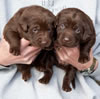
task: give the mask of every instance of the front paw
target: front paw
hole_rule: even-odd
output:
[[[23,72],[22,77],[23,80],[26,81],[30,79],[31,77],[31,73],[29,72]]]
[[[48,84],[50,80],[50,77],[46,76],[42,77],[44,78],[39,79],[39,82],[43,84]]]
[[[20,48],[18,47],[11,47],[10,49],[10,53],[11,53],[16,56],[20,55]]]
[[[62,89],[67,92],[68,92],[72,91],[71,87],[69,85],[65,84],[63,84]]]
[[[85,63],[89,61],[90,59],[91,58],[87,55],[81,55],[78,61],[81,63]]]

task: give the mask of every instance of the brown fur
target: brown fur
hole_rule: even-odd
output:
[[[44,76],[40,81],[41,83],[48,83],[52,75],[53,72],[52,70],[52,62],[49,61],[47,61],[47,57],[48,57],[48,59],[50,59],[52,61],[53,58],[52,58],[52,55],[51,55],[51,57],[48,57],[49,55],[48,55],[49,52],[52,54],[52,51],[50,52],[49,50],[52,49],[53,45],[53,39],[54,39],[54,20],[55,20],[55,16],[50,11],[42,7],[39,6],[29,6],[29,7],[22,8],[9,21],[6,25],[4,29],[4,38],[5,38],[5,40],[9,43],[10,46],[10,53],[12,53],[13,55],[19,55],[20,54],[20,40],[21,38],[25,38],[25,39],[30,41],[30,43],[32,46],[37,46],[37,47],[40,47],[42,50],[39,55],[34,62],[32,62],[33,63],[28,65],[27,64],[17,64],[17,67],[19,72],[20,71],[22,73],[22,77],[25,81],[28,80],[31,77],[31,72],[30,71],[33,66],[35,66],[39,71],[43,71],[45,75]]]
[[[69,9],[65,9],[58,13],[57,17],[56,15],[56,20],[55,24],[57,32],[57,39],[55,43],[56,46],[59,47],[63,46],[68,47],[79,47],[80,53],[79,62],[84,63],[90,60],[89,54],[90,50],[94,44],[95,42],[96,36],[94,27],[92,21],[85,13],[78,9],[74,8],[67,8]],[[75,77],[76,70],[72,65],[68,64],[69,65],[65,64],[63,65],[59,65],[60,68],[64,69],[66,73],[64,77],[63,86],[63,90],[67,91],[71,91],[70,83],[74,81]],[[74,83],[73,83],[74,85],[76,84]]]

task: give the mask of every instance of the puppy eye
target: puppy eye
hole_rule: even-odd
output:
[[[51,29],[48,29],[49,34],[51,31]]]
[[[78,34],[81,32],[79,28],[78,28],[74,31]]]
[[[32,31],[32,32],[37,33],[38,33],[38,29],[36,28],[35,27]]]
[[[61,24],[60,27],[61,29],[65,29],[65,25],[63,24]]]

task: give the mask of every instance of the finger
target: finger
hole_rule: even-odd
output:
[[[64,60],[63,57],[63,52],[62,54],[61,50],[56,50],[56,55],[57,53],[58,59],[59,59],[63,61]]]
[[[63,54],[64,59],[65,59],[69,58],[67,57],[70,56],[70,54],[68,50],[68,48],[61,47],[63,48],[60,49]]]
[[[64,61],[66,61],[70,64],[77,68],[78,68],[77,64],[78,66],[78,60],[77,62],[78,58],[78,55],[77,57],[73,56],[74,50],[73,48],[62,48],[63,51],[61,51],[65,53],[63,54],[64,58]],[[69,54],[69,52],[70,52],[70,53]]]
[[[40,53],[41,49],[37,49],[33,51],[30,51],[30,52],[26,54],[26,58],[30,53],[31,56],[31,54],[35,55]]]
[[[63,48],[57,51],[58,55],[59,53],[58,61],[59,63],[64,64],[64,65],[69,63],[68,60],[67,54],[66,56],[63,50]]]
[[[21,40],[21,46],[25,47],[29,45],[31,43],[29,41],[23,38]]]
[[[22,64],[26,63],[25,64],[29,63],[30,59],[32,59],[32,58],[35,59],[35,57],[39,54],[36,50],[34,53],[30,53],[29,55],[25,57],[24,55],[24,57],[20,57],[17,61],[19,63],[24,63]],[[35,60],[33,60],[33,61],[34,61]]]
[[[25,58],[22,59],[28,60],[32,57],[36,56],[40,53],[39,52],[38,50],[35,51],[30,53],[23,57]]]
[[[62,55],[63,60],[65,63],[69,63],[69,59],[70,60],[72,59],[69,57],[67,49],[63,49],[65,48],[63,46],[60,50],[60,51]]]
[[[70,56],[71,54],[71,47],[70,49],[65,47],[62,48],[64,52],[67,56]]]
[[[29,46],[30,42],[31,41],[25,40],[24,38],[22,39],[21,40],[21,50],[22,50]],[[36,47],[32,46],[30,47],[39,48],[35,46]]]
[[[18,61],[22,62],[21,61],[24,62],[22,61],[28,60],[28,58],[37,54],[39,54],[40,50],[39,48],[38,50],[32,51],[28,53],[24,54],[26,53],[23,54],[23,52],[21,55],[17,56],[15,56],[15,60]]]
[[[69,49],[64,47],[63,49],[65,54],[66,56],[67,54],[67,58],[77,61],[79,57],[79,51],[75,48],[69,48]]]
[[[35,55],[30,57],[28,61],[27,60],[26,64],[31,64],[33,61],[34,63],[34,61],[36,58],[38,54]]]
[[[28,57],[27,55],[27,59],[26,64],[30,64],[31,62],[35,60],[35,59],[38,55],[39,54],[38,50],[33,53],[31,53]]]
[[[36,51],[40,51],[40,49],[35,47],[30,47],[30,46],[26,48],[21,52],[22,57],[23,56],[27,56],[26,55],[32,52],[34,53]]]
[[[40,53],[40,49],[37,50],[28,54],[29,55],[31,56],[29,57],[37,55]],[[26,57],[27,57],[27,56],[26,55]]]

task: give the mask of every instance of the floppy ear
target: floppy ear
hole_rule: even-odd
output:
[[[23,31],[27,31],[27,23],[26,25],[27,18],[25,18],[23,17],[23,13],[27,7],[19,9],[19,11],[15,14],[14,18],[17,23],[18,21],[19,26]]]
[[[23,32],[27,32],[28,28],[27,22],[28,24],[28,19],[26,18],[22,18],[24,17],[20,18],[19,25]]]
[[[27,29],[27,24],[22,24],[20,25],[23,31],[26,32],[28,28]]]
[[[14,16],[14,20],[17,22],[23,13],[25,9],[26,8],[22,8],[20,9],[16,12]]]
[[[91,32],[89,25],[90,24],[85,23],[84,26],[84,32],[82,36],[82,40],[85,42],[86,41],[90,38],[92,30]]]
[[[82,40],[85,41],[89,40],[90,38],[91,40],[91,35],[93,38],[93,34],[95,37],[96,32],[95,34],[95,30],[91,19],[86,15],[82,17],[84,17],[84,21],[83,19],[84,23],[83,24],[84,28],[84,32],[82,36]]]

